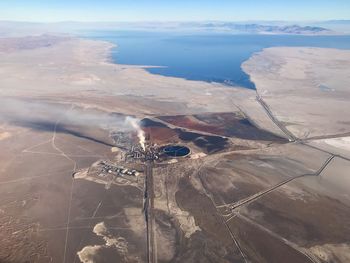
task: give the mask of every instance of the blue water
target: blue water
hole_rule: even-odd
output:
[[[350,36],[307,36],[285,35],[235,35],[210,33],[206,34],[194,34],[188,35],[176,33],[158,32],[122,31],[97,31],[88,33],[89,37],[110,41],[118,45],[113,51],[112,57],[115,62],[119,64],[160,66],[165,66],[165,68],[152,68],[146,69],[151,73],[183,78],[191,80],[200,80],[204,81],[225,83],[229,85],[237,85],[249,88],[255,88],[254,84],[250,81],[249,77],[241,68],[241,64],[250,57],[254,53],[260,51],[264,48],[279,46],[302,46],[321,47],[345,49],[350,49]]]

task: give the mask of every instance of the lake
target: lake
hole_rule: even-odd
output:
[[[283,46],[302,46],[321,47],[345,49],[350,49],[350,36],[309,36],[287,35],[252,35],[246,34],[238,35],[211,33],[201,34],[197,33],[191,34],[186,34],[163,32],[125,31],[97,31],[83,34],[91,38],[105,40],[115,43],[119,46],[113,50],[112,57],[117,64],[161,66],[163,68],[148,68],[147,70],[151,73],[183,78],[191,80],[199,80],[203,81],[224,83],[228,85],[237,85],[253,89],[255,88],[249,77],[241,68],[241,64],[250,57],[254,53],[268,47]]]

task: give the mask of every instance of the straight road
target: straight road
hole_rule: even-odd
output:
[[[284,185],[299,178],[305,177],[308,176],[319,176],[332,160],[336,157],[335,155],[331,155],[322,165],[315,173],[307,174],[305,174],[290,178],[275,185],[263,191],[257,193],[247,198],[246,198],[234,203],[217,206],[217,208],[223,208],[227,207],[232,212],[236,209],[242,206],[252,202],[271,192],[275,191],[275,190]]]
[[[257,94],[256,99],[264,109],[267,114],[269,117],[279,128],[288,138],[291,141],[297,141],[298,139],[283,125],[275,118],[270,109],[268,105],[267,105],[259,94]]]
[[[145,190],[145,213],[147,232],[147,262],[149,263],[153,263],[157,262],[155,243],[154,230],[154,196],[153,173],[153,162],[151,161],[146,161],[145,166],[145,177],[146,175],[145,181],[146,179]]]

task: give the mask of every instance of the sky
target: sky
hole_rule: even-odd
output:
[[[0,20],[43,22],[76,21],[96,21],[110,22],[115,21],[119,22],[142,21],[206,21],[210,20],[231,21],[266,20],[303,21],[307,21],[339,19],[350,19],[350,0],[0,0]]]

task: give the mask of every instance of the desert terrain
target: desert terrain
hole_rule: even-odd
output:
[[[44,262],[74,263],[125,262],[306,262],[317,263],[350,261],[350,197],[349,192],[350,150],[349,87],[350,52],[345,50],[310,48],[270,48],[256,54],[242,65],[255,84],[256,90],[149,74],[142,66],[120,65],[111,62],[110,53],[114,46],[107,42],[58,36],[43,36],[0,39],[0,239],[0,263]],[[182,156],[172,153],[175,144],[177,151],[189,150]]]

